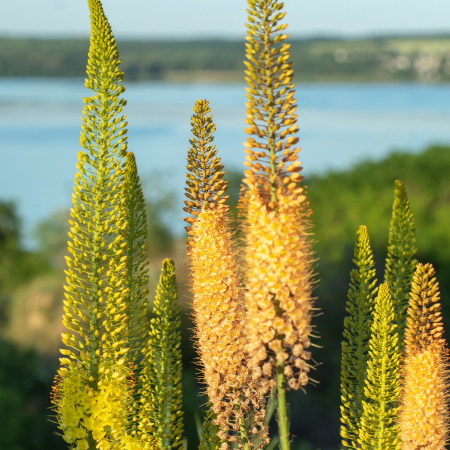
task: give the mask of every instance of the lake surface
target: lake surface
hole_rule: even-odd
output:
[[[393,150],[418,151],[433,143],[450,143],[450,85],[394,84],[299,84],[297,94],[301,147],[300,158],[305,168],[304,173],[322,173],[329,170],[347,168],[364,159],[380,159]],[[82,97],[90,95],[81,79],[0,79],[0,198],[16,200],[28,231],[39,221],[49,216],[55,209],[69,207],[77,153],[79,149],[80,118],[83,105]],[[129,149],[135,153],[141,175],[167,180],[167,185],[178,192],[181,207],[187,149],[189,145],[191,108],[198,98],[209,99],[217,126],[215,143],[226,167],[242,168],[244,132],[245,100],[244,86],[239,84],[180,84],[157,82],[129,83],[124,96],[129,102],[123,112],[129,117]],[[183,225],[181,221],[174,226],[179,230]]]

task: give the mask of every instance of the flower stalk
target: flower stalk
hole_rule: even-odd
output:
[[[245,132],[250,136],[244,144],[246,156],[245,182],[247,186],[241,197],[241,206],[244,217],[244,235],[247,290],[245,294],[247,313],[246,329],[249,340],[247,350],[252,357],[250,362],[254,379],[261,381],[265,393],[275,386],[278,397],[278,415],[281,450],[289,450],[289,434],[286,411],[286,390],[299,388],[308,382],[308,372],[313,366],[309,364],[310,354],[306,349],[310,346],[312,299],[312,254],[309,236],[309,206],[300,183],[303,179],[299,173],[302,168],[297,156],[300,149],[295,147],[299,140],[294,134],[298,132],[292,64],[289,60],[289,45],[285,42],[289,35],[280,33],[288,26],[279,22],[286,16],[282,11],[284,4],[276,0],[248,0],[248,17],[246,43],[247,118]]]
[[[404,183],[398,180],[395,183],[395,196],[389,233],[388,254],[386,261],[385,280],[389,285],[392,296],[395,312],[395,318],[397,325],[397,329],[399,336],[399,347],[402,351],[404,344],[404,337],[406,325],[406,313],[408,306],[408,299],[414,270],[417,263],[413,258],[417,251],[416,246],[414,218],[412,214]]]
[[[144,426],[150,429],[156,446],[159,450],[176,449],[182,445],[183,429],[182,394],[181,376],[182,372],[180,320],[180,308],[178,302],[178,294],[174,263],[169,259],[164,259],[162,269],[154,303],[149,338],[143,351],[144,355],[142,382],[143,386],[142,390],[144,398],[148,399],[141,410],[140,415],[144,422]]]
[[[428,450],[444,450],[448,441],[449,431],[449,413],[447,404],[449,397],[449,368],[448,353],[443,336],[444,330],[442,320],[439,287],[432,264],[418,264],[414,274],[409,303],[405,341],[405,355],[402,366],[402,382],[400,402],[399,422],[401,445],[401,450],[413,450],[419,448],[424,448]]]
[[[397,409],[397,404],[399,396],[399,358],[397,326],[395,322],[395,316],[393,304],[388,284],[384,283],[380,286],[375,303],[369,348],[369,356],[367,364],[367,374],[365,382],[365,394],[366,400],[363,400],[363,412],[361,420],[359,442],[363,450],[398,450],[400,446],[398,438]]]
[[[371,315],[374,307],[376,290],[376,284],[374,263],[367,227],[361,225],[357,233],[357,239],[354,254],[354,263],[357,267],[351,271],[351,277],[346,308],[348,314],[344,321],[344,339],[342,343],[341,382],[341,436],[345,447],[355,449],[360,448],[358,442],[361,417],[363,413],[363,402],[367,401],[364,389],[367,371],[367,357],[372,319]]]
[[[184,219],[192,225],[187,228],[189,234],[188,249],[190,268],[190,284],[197,342],[203,377],[212,411],[215,417],[212,422],[220,427],[219,435],[222,450],[235,443],[241,448],[251,449],[266,442],[267,436],[263,406],[263,397],[256,383],[251,379],[245,347],[246,341],[243,324],[245,314],[238,257],[231,230],[228,206],[224,205],[226,185],[222,180],[224,173],[216,148],[212,144],[215,127],[208,102],[200,100],[195,104],[192,120],[193,137],[188,155],[187,192],[186,210],[195,216]]]
[[[79,151],[71,214],[67,263],[63,323],[67,331],[62,336],[67,349],[62,349],[61,367],[58,372],[53,396],[58,425],[66,442],[79,450],[146,450],[151,443],[133,425],[133,412],[136,406],[137,388],[136,374],[137,369],[136,346],[146,327],[145,317],[147,306],[145,285],[147,281],[145,270],[145,220],[144,204],[133,155],[129,153],[124,164],[127,146],[126,116],[119,116],[126,101],[119,97],[126,90],[121,84],[123,76],[119,69],[118,51],[111,29],[99,0],[88,0],[91,17],[91,36],[86,84],[93,94],[84,99],[85,107],[80,142],[85,151]]]

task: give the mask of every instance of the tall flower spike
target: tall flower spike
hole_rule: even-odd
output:
[[[208,206],[211,210],[225,203],[228,197],[223,195],[227,189],[227,181],[223,180],[225,174],[221,160],[217,155],[216,145],[212,145],[214,138],[213,134],[216,129],[216,127],[212,120],[211,109],[207,100],[198,100],[194,108],[194,114],[191,120],[193,138],[189,140],[192,146],[188,151],[187,163],[186,197],[184,211],[196,217],[201,211],[203,205]],[[188,223],[192,224],[195,218],[191,216],[183,219]],[[190,227],[186,227],[187,231],[190,232]]]
[[[279,33],[287,28],[287,24],[278,24],[287,13],[281,12],[284,4],[276,0],[248,0],[248,28],[246,40],[246,79],[248,83],[247,94],[247,118],[245,122],[250,126],[244,129],[250,136],[244,144],[247,161],[245,165],[251,168],[245,171],[246,183],[257,184],[272,210],[276,208],[278,187],[283,183],[288,190],[298,193],[302,192],[297,183],[303,179],[299,173],[302,169],[296,157],[301,148],[293,148],[300,139],[294,136],[298,132],[294,89],[295,85],[291,82],[293,73],[289,49],[290,45],[285,42],[289,35]]]
[[[181,340],[180,325],[180,308],[178,302],[178,294],[174,263],[169,259],[164,259],[162,266],[162,270],[156,294],[151,323],[150,336],[144,352],[144,368],[142,380],[143,386],[142,393],[145,400],[141,413],[142,428],[151,431],[156,447],[161,450],[176,449],[182,445],[183,424],[181,376],[182,372],[182,363],[180,345]]]
[[[146,336],[148,329],[148,291],[146,287],[148,283],[147,236],[148,232],[147,228],[146,207],[134,154],[130,151],[126,156],[123,175],[122,195],[120,209],[120,219],[117,224],[118,231],[121,235],[121,239],[116,242],[115,272],[122,273],[122,278],[116,281],[122,291],[122,295],[126,304],[128,317],[126,335],[128,340],[127,345],[130,349],[128,361],[136,366],[141,340]]]
[[[294,90],[292,65],[289,61],[289,45],[285,42],[289,35],[281,33],[288,25],[279,23],[286,13],[281,12],[284,4],[276,0],[248,0],[248,29],[246,46],[247,115],[245,132],[251,136],[244,144],[247,162],[244,181],[249,188],[242,191],[240,202],[244,217],[245,253],[247,290],[245,296],[247,311],[246,329],[248,337],[248,353],[253,355],[250,364],[255,379],[261,379],[266,393],[273,385],[277,386],[280,441],[282,450],[289,450],[289,434],[287,421],[285,392],[287,388],[296,389],[308,383],[309,361],[311,355],[306,349],[310,346],[313,274],[312,267],[313,260],[310,241],[309,206],[299,182],[303,179],[300,175],[301,164],[297,159],[298,148],[292,148],[300,141],[295,135],[298,130]]]
[[[408,300],[414,269],[417,263],[413,258],[417,251],[416,247],[414,218],[412,214],[404,183],[398,180],[395,183],[395,196],[389,234],[388,252],[388,256],[386,260],[385,280],[389,285],[392,295],[395,312],[395,319],[398,327],[399,341],[399,346],[402,350],[404,343],[404,336],[406,324],[406,312],[408,305]]]
[[[342,343],[341,382],[341,434],[345,447],[356,449],[360,448],[358,443],[360,423],[363,410],[363,401],[366,400],[364,389],[367,367],[367,354],[369,346],[371,323],[371,314],[375,303],[376,286],[375,271],[372,252],[370,245],[367,227],[361,225],[358,231],[353,261],[358,268],[351,271],[351,279],[346,308],[348,314],[344,321],[344,339]]]
[[[447,404],[449,397],[449,368],[448,355],[443,334],[439,288],[434,269],[431,264],[418,264],[414,274],[409,303],[405,341],[405,356],[402,366],[402,384],[399,416],[400,438],[402,442],[401,449],[406,450],[426,449],[431,450],[444,450],[448,441],[449,431],[449,413]]]
[[[134,154],[129,152],[126,156],[122,174],[122,187],[119,217],[116,227],[116,232],[120,238],[115,243],[116,255],[111,264],[112,273],[117,274],[112,280],[120,292],[120,301],[123,305],[128,319],[120,326],[120,332],[126,342],[125,347],[130,349],[126,355],[126,364],[133,374],[133,378],[137,380],[142,369],[142,357],[140,349],[146,339],[149,327],[148,318],[148,285],[147,234],[147,228],[146,207],[135,159]],[[133,394],[129,399],[128,410],[130,432],[140,439],[149,439],[141,421],[132,420],[137,416],[140,405],[139,400],[147,402],[146,396],[139,398],[139,385],[136,385]],[[112,319],[117,312],[118,305],[111,304],[108,312]],[[114,333],[117,337],[117,329]]]
[[[94,94],[84,99],[85,105],[80,143],[88,152],[79,152],[73,199],[74,206],[71,210],[69,250],[72,256],[67,258],[66,280],[63,323],[67,330],[63,335],[63,343],[76,351],[65,349],[61,351],[66,357],[61,359],[62,367],[59,371],[57,413],[59,425],[65,440],[79,449],[99,449],[108,450],[119,445],[124,449],[133,445],[133,438],[127,438],[126,400],[130,393],[129,369],[126,365],[127,341],[122,332],[128,321],[123,293],[115,281],[122,276],[120,272],[112,274],[111,267],[118,254],[115,245],[123,238],[115,234],[118,217],[121,183],[121,161],[126,149],[126,118],[118,116],[127,101],[118,98],[125,89],[120,83],[124,76],[119,70],[118,52],[110,26],[105,16],[99,0],[88,0],[91,17],[91,37],[86,85]],[[103,409],[105,413],[101,420],[97,420]]]
[[[365,387],[365,395],[366,399],[363,403],[363,415],[361,419],[360,436],[359,442],[363,450],[397,450],[401,447],[398,440],[397,403],[399,395],[399,361],[398,338],[396,328],[394,310],[390,292],[387,283],[383,283],[380,287],[375,303],[369,348],[369,354]]]
[[[196,198],[197,217],[191,223],[189,244],[190,283],[195,330],[203,377],[212,410],[216,416],[213,423],[221,428],[218,436],[222,441],[221,448],[226,450],[230,443],[236,443],[241,448],[249,449],[253,447],[256,441],[262,444],[266,441],[267,432],[264,421],[263,399],[258,387],[252,380],[246,367],[247,357],[244,349],[246,340],[243,327],[244,315],[243,295],[237,253],[234,247],[233,237],[230,227],[228,207],[224,205],[218,192],[215,199],[209,200],[201,192]],[[213,137],[205,138],[215,127],[212,123],[208,101],[198,101],[195,106],[192,120],[194,137],[201,137],[191,141],[193,148],[189,150],[190,154],[196,156],[188,158],[189,182],[193,184],[191,194],[197,193],[201,184],[211,186],[222,176],[220,160],[212,167],[206,163],[215,151],[209,145]]]

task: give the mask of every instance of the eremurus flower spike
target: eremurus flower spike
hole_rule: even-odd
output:
[[[140,415],[143,430],[151,433],[155,445],[159,450],[176,449],[182,445],[183,429],[182,394],[181,376],[182,372],[180,320],[180,308],[178,302],[178,294],[174,263],[171,259],[165,259],[162,264],[162,268],[153,308],[149,338],[143,351],[144,357],[142,377],[142,395],[144,399]]]
[[[121,197],[118,218],[116,225],[117,240],[115,240],[115,256],[111,263],[111,272],[114,274],[111,281],[115,283],[118,290],[119,296],[115,304],[111,302],[107,311],[113,318],[121,308],[128,319],[114,333],[117,339],[119,332],[125,342],[124,347],[129,349],[125,356],[125,362],[136,380],[142,370],[142,360],[141,347],[147,340],[149,322],[147,318],[148,310],[148,290],[147,229],[146,206],[136,164],[135,156],[132,152],[128,152],[123,165],[122,176]],[[140,439],[147,441],[149,437],[142,420],[132,420],[137,417],[142,403],[146,404],[149,400],[141,390],[141,383],[135,385],[134,393],[129,399],[127,407],[129,420],[129,432]]]
[[[223,178],[225,174],[221,160],[217,155],[216,145],[212,145],[214,138],[213,134],[216,128],[212,118],[211,109],[207,100],[198,100],[194,107],[194,114],[191,120],[193,138],[189,140],[192,146],[188,151],[187,165],[186,182],[187,186],[185,195],[189,199],[184,201],[186,207],[182,208],[193,216],[183,219],[190,224],[194,221],[194,217],[198,215],[202,209],[203,205],[207,205],[210,209],[214,209],[225,202],[229,197],[223,195],[227,189],[227,183]],[[191,227],[186,227],[188,233]]]
[[[135,386],[130,368],[126,363],[129,348],[126,331],[129,317],[126,312],[125,292],[120,287],[125,267],[115,264],[124,239],[117,229],[120,218],[120,202],[122,187],[122,172],[121,167],[126,150],[126,117],[118,117],[126,101],[118,97],[125,90],[121,83],[123,75],[119,70],[120,62],[114,37],[99,0],[88,0],[91,17],[91,35],[86,85],[93,93],[90,97],[84,99],[85,106],[80,143],[87,151],[79,152],[71,215],[68,247],[71,255],[67,257],[67,264],[63,323],[67,330],[63,335],[63,343],[74,350],[64,349],[55,389],[55,411],[64,440],[79,450],[139,449],[144,448],[129,431],[127,403]]]
[[[195,219],[191,221],[189,244],[190,283],[195,331],[202,370],[202,374],[212,411],[215,415],[214,424],[220,427],[218,436],[222,442],[221,449],[229,448],[230,444],[236,443],[240,448],[251,449],[257,440],[258,445],[265,444],[267,433],[264,421],[263,398],[258,388],[258,384],[252,381],[247,365],[247,357],[244,346],[246,341],[243,327],[244,315],[243,294],[237,252],[235,248],[230,223],[228,208],[222,201],[219,192],[224,191],[224,187],[209,201],[204,194],[199,195]],[[208,166],[209,157],[216,151],[209,147],[212,137],[209,133],[215,128],[211,116],[205,117],[210,111],[207,101],[197,101],[192,121],[194,138],[191,142],[193,146],[189,153],[196,156],[188,158],[189,179],[193,185],[191,193],[197,193],[202,182],[211,186],[222,176],[220,161],[214,156],[218,164]]]
[[[404,336],[406,325],[406,313],[408,306],[408,299],[414,270],[417,263],[413,258],[417,251],[416,247],[414,218],[412,214],[404,183],[398,180],[395,183],[395,194],[391,221],[389,233],[388,254],[386,261],[385,280],[389,285],[392,295],[399,338],[399,346],[402,350],[404,343]]]
[[[285,393],[287,389],[297,389],[308,382],[310,353],[306,349],[310,346],[312,306],[313,260],[310,239],[309,206],[300,183],[303,179],[299,173],[303,167],[296,157],[301,148],[294,148],[300,139],[294,135],[298,132],[292,65],[289,61],[289,45],[285,42],[289,35],[281,33],[288,25],[278,23],[286,16],[282,11],[284,4],[276,0],[248,0],[248,18],[246,44],[247,115],[245,132],[250,136],[244,144],[247,162],[244,181],[248,188],[242,190],[240,205],[244,218],[244,235],[247,290],[245,296],[247,311],[246,329],[248,337],[248,351],[252,356],[250,363],[255,381],[261,378],[264,393],[276,385],[278,400],[278,419],[281,450],[289,450],[289,435]]]
[[[127,326],[124,330],[127,338],[127,347],[131,348],[128,354],[128,360],[134,367],[138,363],[139,353],[139,345],[142,339],[146,337],[149,325],[147,317],[149,303],[147,286],[148,282],[147,237],[148,232],[145,201],[137,169],[135,157],[132,152],[128,152],[126,156],[122,176],[123,181],[122,187],[119,219],[117,223],[117,232],[122,238],[116,241],[116,247],[114,272],[121,274],[121,278],[117,277],[116,285],[121,291],[126,307],[126,313],[128,317]]]
[[[296,155],[301,148],[293,148],[300,139],[294,135],[298,132],[294,89],[292,64],[289,60],[289,45],[285,42],[289,36],[280,32],[287,28],[287,24],[280,24],[286,13],[282,12],[284,4],[276,0],[248,0],[248,18],[246,42],[246,79],[248,83],[247,94],[247,117],[245,121],[249,126],[244,131],[250,136],[244,144],[247,155],[245,165],[250,168],[245,171],[246,182],[259,186],[271,209],[275,209],[277,202],[277,190],[282,183],[290,191],[299,190],[298,183],[302,178],[299,173],[302,169]]]
[[[357,267],[351,271],[351,278],[346,309],[348,314],[344,321],[344,339],[342,343],[341,382],[341,435],[345,447],[355,449],[361,448],[358,443],[360,423],[363,410],[363,403],[366,399],[364,390],[367,367],[367,353],[369,345],[370,333],[372,320],[371,315],[375,303],[376,284],[374,263],[367,227],[361,225],[358,230],[353,262]]]
[[[410,296],[405,337],[405,354],[402,364],[402,382],[400,402],[399,422],[401,445],[401,450],[414,450],[418,449],[435,450],[444,450],[448,441],[449,431],[449,413],[447,404],[449,397],[449,366],[448,355],[443,334],[439,288],[434,269],[431,264],[418,264],[414,274]]]
[[[363,413],[360,426],[359,444],[363,450],[397,450],[401,447],[398,440],[397,405],[399,394],[399,352],[394,309],[388,283],[383,283],[379,288],[374,308],[367,366],[367,374],[365,382],[365,400],[363,400]]]

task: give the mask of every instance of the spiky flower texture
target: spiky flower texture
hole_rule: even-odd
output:
[[[344,321],[344,339],[342,343],[341,388],[341,436],[346,447],[356,449],[360,448],[358,442],[361,416],[363,412],[363,403],[366,399],[364,389],[367,370],[367,353],[369,346],[370,333],[372,320],[371,316],[375,302],[376,284],[374,263],[367,227],[361,226],[357,233],[357,240],[354,253],[354,262],[357,267],[351,271],[351,280],[346,308],[348,314]]]
[[[220,431],[219,426],[214,424],[215,414],[208,410],[203,422],[199,450],[220,450],[221,441],[217,435]]]
[[[121,238],[116,241],[116,256],[114,269],[116,273],[122,273],[121,279],[115,277],[120,284],[121,294],[126,305],[128,318],[126,334],[127,338],[127,346],[131,349],[128,353],[128,360],[134,368],[138,366],[139,345],[148,332],[148,322],[147,318],[148,308],[148,291],[146,287],[148,283],[147,238],[148,233],[145,201],[137,169],[135,155],[129,151],[125,159],[124,169],[122,173],[122,187],[119,218],[116,229]]]
[[[181,374],[182,372],[180,320],[180,308],[178,302],[178,294],[174,263],[171,259],[164,259],[162,269],[154,303],[151,324],[150,336],[144,350],[144,368],[142,377],[143,395],[148,401],[141,410],[140,414],[146,427],[151,426],[153,438],[158,449],[176,449],[182,445],[183,423]]]
[[[449,428],[448,396],[449,376],[448,354],[443,337],[443,329],[438,281],[436,281],[434,267],[430,264],[418,264],[414,274],[409,303],[405,341],[405,356],[402,366],[402,388],[399,417],[400,437],[402,442],[401,449],[406,450],[424,449],[429,450],[444,450],[448,440]]]
[[[399,341],[399,348],[403,349],[404,336],[406,324],[406,312],[408,305],[408,298],[415,266],[417,262],[413,258],[417,251],[416,247],[414,218],[412,214],[404,183],[398,180],[395,183],[395,194],[391,221],[389,233],[388,254],[386,261],[385,280],[389,285],[392,295],[395,313],[395,319],[398,327]]]
[[[129,450],[147,448],[147,443],[139,441],[138,436],[130,431],[128,409],[135,387],[129,353],[131,343],[129,290],[123,287],[127,272],[127,243],[119,229],[127,227],[121,200],[124,188],[122,165],[126,150],[126,116],[119,116],[126,101],[118,98],[125,89],[120,83],[124,76],[119,70],[118,52],[112,32],[99,0],[88,0],[91,18],[91,37],[86,85],[93,93],[91,97],[84,99],[85,104],[81,138],[80,142],[87,152],[79,152],[73,199],[74,206],[71,210],[69,250],[72,256],[67,257],[66,279],[63,323],[67,330],[63,335],[63,343],[74,350],[64,349],[54,393],[55,410],[60,429],[66,442],[80,450],[120,448]]]
[[[121,195],[118,218],[116,228],[117,237],[115,241],[116,255],[112,264],[112,272],[116,274],[112,279],[119,291],[116,295],[122,299],[128,319],[122,324],[120,328],[112,333],[114,337],[119,332],[124,335],[125,342],[124,346],[129,349],[126,355],[126,363],[130,370],[130,374],[137,380],[143,368],[142,362],[141,347],[146,341],[149,325],[147,317],[148,307],[147,242],[147,230],[146,207],[134,154],[128,151],[123,165],[122,176]],[[127,404],[129,431],[132,436],[141,440],[149,442],[150,437],[148,433],[149,418],[138,414],[151,401],[147,393],[141,389],[142,383],[136,383],[128,399]],[[117,305],[111,304],[107,306],[108,315],[113,316],[117,313]]]
[[[197,342],[203,376],[212,410],[216,416],[213,423],[220,426],[219,438],[223,441],[222,448],[228,447],[229,443],[237,442],[240,448],[250,448],[255,440],[252,435],[264,442],[266,434],[264,415],[260,410],[262,405],[262,395],[253,384],[246,366],[247,358],[245,347],[243,294],[237,256],[230,227],[230,220],[227,206],[223,204],[224,200],[225,184],[220,181],[223,176],[221,161],[215,155],[217,151],[210,145],[215,127],[213,123],[208,102],[199,100],[195,105],[192,120],[194,138],[190,141],[193,147],[189,150],[188,167],[187,211],[195,213],[195,220],[187,219],[193,225],[189,230],[190,287],[193,295],[192,302]],[[252,423],[247,423],[247,415],[253,410]],[[220,189],[214,196],[211,191],[217,189],[216,184]],[[195,199],[195,211],[192,203]]]
[[[380,286],[375,303],[369,348],[369,356],[367,364],[367,375],[365,383],[365,394],[366,400],[363,401],[363,414],[361,420],[359,444],[363,450],[398,450],[400,446],[398,439],[398,426],[396,422],[397,408],[397,403],[399,395],[399,361],[398,338],[395,321],[394,310],[390,292],[386,282]]]
[[[296,389],[308,383],[311,355],[309,351],[311,331],[313,260],[310,240],[309,207],[299,183],[302,179],[300,175],[301,163],[297,159],[298,148],[293,148],[300,140],[294,136],[298,130],[294,90],[292,64],[289,60],[289,45],[285,42],[288,36],[280,33],[288,26],[280,23],[285,14],[281,11],[284,4],[275,0],[248,0],[248,26],[246,50],[247,115],[245,132],[251,136],[244,143],[247,161],[244,181],[248,186],[241,196],[241,208],[245,218],[243,227],[245,244],[246,282],[247,290],[245,294],[247,313],[246,329],[248,338],[248,351],[252,356],[250,363],[254,379],[260,379],[265,393],[276,385],[278,394],[278,415],[282,450],[288,450],[289,446],[285,392],[286,388]]]
[[[294,90],[295,84],[291,83],[293,73],[289,49],[290,45],[285,42],[289,35],[278,33],[287,28],[287,24],[279,24],[286,13],[281,12],[284,4],[276,0],[248,0],[248,29],[246,39],[246,79],[248,83],[247,94],[247,116],[246,123],[250,126],[244,130],[250,136],[245,144],[248,162],[244,163],[251,168],[245,172],[248,181],[262,185],[271,209],[276,207],[277,190],[281,182],[285,184],[289,190],[299,190],[297,183],[302,178],[299,174],[301,168],[297,156],[300,148],[292,148],[300,140],[294,136],[298,130]]]

